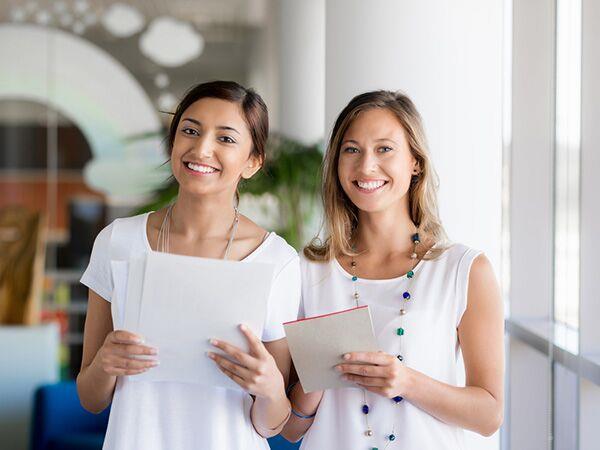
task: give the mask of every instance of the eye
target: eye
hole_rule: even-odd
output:
[[[385,153],[389,152],[393,150],[391,147],[383,146],[384,147],[380,147],[379,150],[380,153]]]
[[[221,142],[222,142],[230,144],[235,144],[236,142],[234,139],[229,136],[222,136],[217,139]]]
[[[197,136],[199,135],[198,131],[192,128],[187,127],[183,127],[181,131],[185,134],[191,136]]]
[[[359,151],[359,149],[355,147],[345,147],[343,150],[344,153],[358,153]]]

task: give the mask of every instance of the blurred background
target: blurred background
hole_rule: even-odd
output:
[[[354,95],[370,89],[400,89],[412,97],[423,116],[433,160],[441,179],[439,196],[442,219],[451,239],[486,251],[501,280],[506,308],[506,411],[503,429],[488,439],[468,433],[470,450],[598,450],[597,425],[600,421],[600,286],[596,261],[600,246],[596,235],[600,222],[600,126],[600,3],[596,0],[286,0],[0,0],[0,449],[100,449],[107,416],[86,414],[79,406],[73,383],[80,366],[87,291],[79,282],[96,234],[113,219],[160,207],[175,196],[162,143],[174,106],[190,86],[203,81],[226,78],[256,88],[269,106],[271,124],[270,161],[265,173],[242,187],[241,211],[266,227],[278,231],[299,249],[319,230],[318,170],[324,146],[336,115]],[[275,438],[271,443],[273,449],[296,448]]]

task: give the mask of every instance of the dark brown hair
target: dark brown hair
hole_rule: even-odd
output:
[[[179,123],[184,112],[195,102],[204,98],[215,98],[237,103],[241,106],[244,118],[250,132],[253,144],[251,154],[259,158],[263,166],[265,159],[265,149],[268,136],[268,110],[262,98],[252,89],[246,88],[233,81],[213,81],[199,84],[188,90],[176,109],[169,130],[167,138],[167,149],[169,156],[171,154]]]

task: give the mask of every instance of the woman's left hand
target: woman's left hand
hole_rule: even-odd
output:
[[[258,397],[273,399],[281,396],[285,397],[285,390],[283,377],[273,357],[258,338],[244,325],[240,325],[240,330],[244,333],[249,345],[249,353],[245,353],[240,349],[226,342],[213,339],[211,344],[225,353],[229,358],[213,352],[208,352],[208,356],[215,361],[221,371],[249,393]]]
[[[399,359],[395,356],[380,351],[378,352],[357,352],[349,353],[344,355],[344,363],[337,365],[335,369],[342,373],[342,378],[348,381],[353,382],[365,389],[376,394],[389,398],[393,398],[397,396],[404,397],[408,387],[410,369],[400,363]]]

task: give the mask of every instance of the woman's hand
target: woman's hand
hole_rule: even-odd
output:
[[[376,394],[389,398],[393,398],[398,396],[403,397],[408,390],[408,385],[410,378],[411,370],[405,366],[401,364],[397,357],[380,351],[378,352],[356,352],[345,354],[343,358],[345,362],[336,366],[336,370],[342,373],[342,378],[348,381],[353,382],[365,389]]]
[[[285,397],[284,379],[273,357],[258,338],[244,325],[240,325],[240,330],[244,333],[249,345],[249,353],[245,353],[240,349],[224,341],[211,340],[211,344],[222,351],[234,361],[232,361],[219,353],[208,352],[208,356],[215,361],[221,371],[250,394],[260,397],[273,399],[281,396]]]
[[[106,337],[103,344],[98,351],[94,359],[93,364],[97,365],[106,375],[115,376],[134,375],[142,373],[158,365],[157,353],[157,349],[149,346],[143,345],[143,339],[139,336],[130,332],[122,330],[117,330],[109,333]]]

